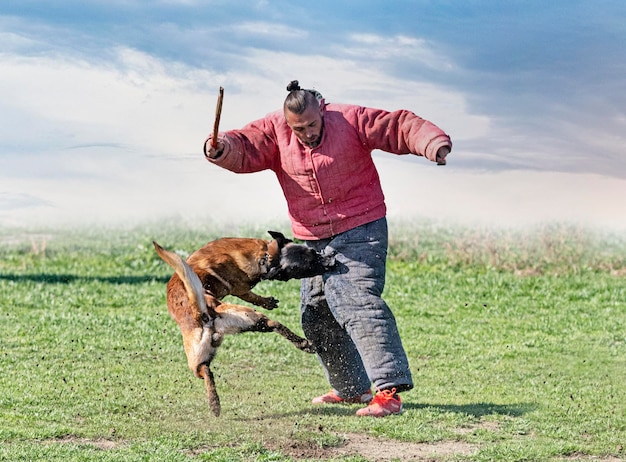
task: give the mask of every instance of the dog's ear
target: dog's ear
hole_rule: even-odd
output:
[[[287,244],[293,241],[285,237],[282,233],[275,231],[273,231],[269,230],[268,232],[272,237],[273,239],[277,241],[279,249],[283,247]]]
[[[284,246],[284,236],[280,233],[269,231],[270,234],[275,238],[267,243],[267,255],[269,256],[265,270],[262,279],[271,279],[275,277],[276,272],[280,271],[281,265],[281,253]],[[280,239],[282,235],[282,239]]]
[[[293,242],[281,233],[276,231],[269,230],[268,233],[274,238],[267,244],[267,249],[270,261],[270,265],[266,273],[264,274],[263,279],[276,279],[282,270],[281,256],[284,247],[289,243]]]

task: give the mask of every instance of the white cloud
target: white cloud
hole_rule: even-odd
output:
[[[593,174],[525,171],[484,172],[480,173],[463,171],[455,168],[456,154],[452,153],[447,167],[439,167],[426,162],[411,162],[386,155],[377,155],[376,159],[386,196],[390,218],[399,219],[417,217],[475,225],[514,227],[539,225],[549,223],[572,223],[592,227],[626,230],[626,216],[623,212],[623,199],[626,195],[626,180]]]
[[[208,81],[217,79],[212,73],[157,60],[145,54],[122,48],[117,51],[114,61],[97,64],[73,58],[23,57],[15,56],[4,59],[0,93],[2,118],[9,123],[7,134],[14,144],[26,139],[26,144],[32,146],[38,143],[40,149],[50,150],[85,144],[117,144],[163,152],[178,151],[186,144],[180,141],[200,137],[203,132],[201,117],[207,115],[199,89]],[[19,114],[19,123],[11,124],[12,114]]]
[[[34,40],[18,34],[11,32],[0,31],[0,43],[2,43],[2,47],[5,52],[11,51],[24,50],[38,45],[38,42]]]
[[[251,21],[247,22],[242,22],[230,27],[233,32],[275,38],[280,38],[285,40],[298,39],[302,40],[308,38],[308,32],[303,30],[279,24],[259,21]]]
[[[343,52],[360,60],[375,60],[409,62],[416,62],[427,68],[448,71],[453,70],[456,66],[448,57],[437,51],[432,43],[422,38],[412,37],[404,35],[397,35],[388,37],[372,34],[352,34],[349,38],[350,42],[342,47]]]
[[[266,101],[276,101],[275,108],[280,108],[285,95],[285,87],[291,79],[298,79],[302,87],[318,89],[329,102],[353,103],[392,110],[397,109],[409,109],[439,125],[458,140],[478,138],[486,136],[490,128],[489,117],[469,113],[466,100],[463,94],[430,82],[403,79],[384,73],[379,66],[371,66],[365,61],[332,58],[321,55],[307,56],[258,50],[246,58],[250,68],[258,69],[257,74],[248,76],[257,81],[246,85],[256,85],[259,97]]]
[[[104,162],[92,153],[83,152],[71,157],[81,165],[74,167],[84,173],[60,180],[54,177],[38,178],[3,179],[0,189],[0,221],[5,225],[19,226],[40,225],[109,225],[134,224],[167,218],[208,223],[250,222],[272,220],[286,221],[286,205],[276,181],[268,172],[243,177],[208,164],[200,152],[196,155],[149,156],[135,155],[129,158],[122,153],[107,156]],[[109,172],[106,176],[88,175],[95,171]]]

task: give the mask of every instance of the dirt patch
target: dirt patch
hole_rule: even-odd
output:
[[[342,456],[361,456],[371,461],[384,462],[396,460],[407,461],[424,461],[443,460],[453,456],[468,455],[477,450],[477,447],[463,442],[451,441],[432,443],[412,443],[383,439],[361,434],[346,434],[344,444],[338,447],[330,447],[324,448],[312,445],[307,447],[295,443],[287,447],[280,448],[281,452],[295,459],[302,459],[313,458],[322,460]]]
[[[497,432],[500,428],[500,424],[496,422],[485,421],[480,423],[456,429],[456,433],[463,435],[468,434],[474,433],[478,430],[484,430],[492,432]]]
[[[114,449],[119,446],[118,442],[112,440],[101,438],[97,439],[81,438],[74,436],[69,435],[61,438],[46,440],[46,443],[51,444],[71,444],[86,445],[90,445],[102,450],[109,450]]]
[[[576,461],[577,462],[621,462],[625,459],[609,456],[610,457],[600,457],[587,455],[579,453],[576,453],[562,459],[563,461],[572,462]]]

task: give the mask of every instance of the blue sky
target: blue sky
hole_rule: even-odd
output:
[[[272,174],[234,175],[207,164],[201,153],[202,142],[211,128],[218,86],[226,88],[221,129],[236,128],[282,106],[286,84],[293,79],[320,91],[329,101],[354,103],[390,109],[407,108],[438,124],[452,136],[455,145],[448,166],[441,168],[417,158],[376,153],[391,218],[421,217],[503,225],[563,221],[626,228],[626,34],[626,3],[621,0],[579,1],[320,1],[312,3],[277,1],[35,1],[3,1],[0,10],[0,224],[19,226],[34,223],[114,223],[173,216],[185,220],[266,220],[286,217],[286,206]]]

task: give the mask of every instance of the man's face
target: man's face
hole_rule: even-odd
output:
[[[288,110],[285,111],[285,117],[288,125],[299,140],[305,145],[311,148],[317,147],[321,141],[323,128],[323,120],[321,108],[310,104],[302,114],[296,114]]]

